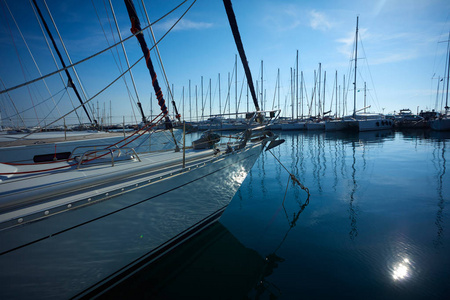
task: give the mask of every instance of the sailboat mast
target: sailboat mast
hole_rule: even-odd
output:
[[[296,82],[296,91],[295,89],[296,95],[296,116],[298,120],[299,114],[299,109],[298,88],[299,88],[298,85],[298,51],[297,49],[296,56],[296,72],[295,76]]]
[[[238,94],[237,89],[237,55],[235,55],[235,102],[236,116],[236,120],[238,117],[238,107],[237,92]]]
[[[335,104],[335,115],[337,119],[338,117],[338,86],[337,75],[337,71],[336,69],[335,76],[335,81],[336,83],[335,90],[336,88],[335,93],[336,97]]]
[[[277,76],[278,82],[278,107],[279,111],[281,109],[280,106],[280,70],[278,67],[278,72]]]
[[[356,33],[355,50],[355,59],[354,78],[354,106],[353,117],[355,117],[356,113],[356,88],[357,72],[356,74],[357,68],[357,58],[358,40],[358,24],[359,18],[357,15],[356,29]]]
[[[251,74],[246,56],[244,50],[241,38],[238,29],[236,18],[232,7],[231,0],[223,0],[223,1],[229,21],[235,41],[244,69],[254,104],[257,111],[260,111],[260,107],[259,107]]]
[[[263,87],[263,60],[261,60],[261,97],[260,95],[261,103],[261,107],[264,111],[264,101],[263,90],[264,92]]]
[[[74,91],[84,110],[90,122],[92,124],[92,120],[90,115],[87,110],[83,101],[77,89],[67,68],[60,52],[52,35],[39,7],[38,6],[36,2],[36,0],[33,0],[33,3],[36,8],[37,11],[50,38],[57,54],[61,62],[67,77],[68,77],[68,86],[73,88]],[[97,120],[94,119],[94,124],[97,125]],[[95,114],[94,117],[95,119]]]
[[[366,82],[364,82],[364,113],[366,113]]]
[[[130,20],[132,24],[131,32],[135,35],[139,42],[142,51],[145,57],[146,63],[150,73],[152,80],[152,84],[159,104],[162,112],[166,119],[167,128],[171,128],[172,126],[171,122],[168,116],[168,111],[163,94],[158,82],[157,77],[150,56],[150,52],[147,45],[142,32],[140,21],[138,17],[132,0],[125,0],[125,3]]]
[[[448,48],[448,60],[447,67],[447,82],[446,97],[445,114],[447,115],[449,109],[448,102],[448,93],[449,87],[450,63],[450,33],[449,31]]]

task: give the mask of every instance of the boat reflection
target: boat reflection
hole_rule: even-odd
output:
[[[436,147],[433,152],[433,162],[437,171],[437,194],[438,198],[436,218],[435,222],[437,229],[437,235],[433,242],[434,247],[438,248],[443,246],[442,240],[444,229],[443,225],[444,219],[444,215],[445,201],[443,191],[443,187],[444,183],[443,180],[446,173],[446,159],[445,155],[446,151],[446,139],[436,141]]]
[[[261,277],[267,276],[272,272],[277,260],[272,255],[269,261],[255,251],[244,246],[220,222],[216,222],[191,240],[180,246],[157,262],[145,267],[97,297],[101,299],[240,299],[261,281]]]
[[[306,200],[299,206],[299,210],[293,213],[292,214],[292,219],[289,215],[288,210],[285,205],[286,198],[283,199],[282,206],[286,219],[288,223],[288,228],[279,244],[277,246],[271,253],[266,256],[265,261],[264,269],[261,275],[260,279],[258,283],[252,290],[248,295],[248,299],[261,299],[261,297],[271,299],[277,299],[281,295],[281,291],[276,285],[271,282],[268,278],[274,271],[278,267],[278,263],[284,262],[285,259],[277,255],[278,250],[282,247],[291,231],[296,225],[299,218],[302,213],[309,204],[310,195],[308,190],[306,187]],[[301,189],[305,189],[304,188],[301,183],[297,184],[293,178],[293,185],[299,185]]]

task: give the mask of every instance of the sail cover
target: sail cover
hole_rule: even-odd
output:
[[[152,84],[161,110],[166,117],[166,123],[168,118],[167,116],[168,112],[167,106],[165,104],[164,97],[158,82],[157,77],[150,56],[150,51],[146,43],[141,27],[140,21],[138,17],[132,0],[125,0],[125,3],[130,20],[132,24],[131,32],[135,35],[138,40],[145,58],[147,66],[149,70],[152,80]]]

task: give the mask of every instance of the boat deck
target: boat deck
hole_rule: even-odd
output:
[[[40,212],[59,206],[71,208],[78,200],[84,202],[93,200],[93,196],[99,195],[103,198],[122,192],[127,188],[142,184],[145,177],[146,184],[200,165],[220,156],[213,149],[201,150],[187,149],[185,156],[186,164],[184,169],[182,168],[183,152],[166,151],[153,153],[139,154],[139,158],[131,157],[126,160],[115,161],[113,166],[108,158],[100,163],[94,163],[86,165],[82,164],[80,168],[66,161],[47,164],[17,165],[10,165],[0,164],[0,173],[9,174],[0,176],[0,223],[25,215],[39,211]],[[43,172],[24,174],[18,174],[22,172],[32,172],[45,167],[54,169]],[[220,153],[225,153],[225,147],[221,147]],[[61,169],[56,169],[60,167],[68,167]]]

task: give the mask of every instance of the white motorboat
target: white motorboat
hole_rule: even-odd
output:
[[[381,130],[392,129],[394,124],[392,120],[386,119],[383,115],[375,113],[357,113],[354,118],[357,120],[359,131],[364,131]]]
[[[442,78],[447,81],[446,82],[445,107],[444,106],[445,112],[437,118],[431,121],[430,122],[430,126],[433,130],[440,131],[449,131],[450,129],[449,103],[448,99],[449,95],[450,66],[449,62],[450,56],[450,33],[449,31],[449,36],[447,49],[448,53],[447,52],[448,57],[446,65],[446,73],[447,71],[446,77]],[[439,92],[439,86],[438,88],[438,94]]]

